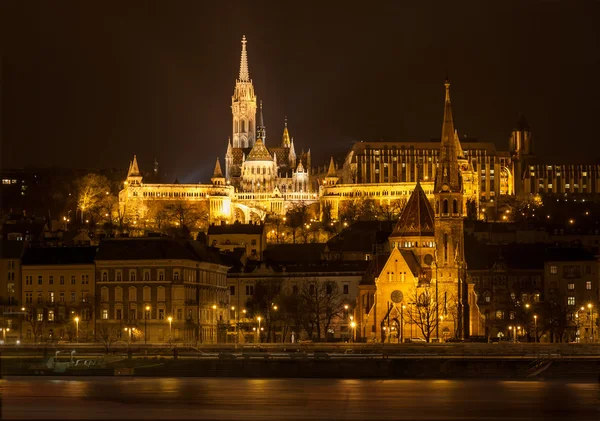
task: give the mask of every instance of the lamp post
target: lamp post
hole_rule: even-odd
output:
[[[147,321],[149,314],[150,310],[150,306],[146,306],[145,309],[146,310],[144,319],[145,321],[144,341],[145,344],[147,344]]]
[[[168,317],[169,327],[169,342],[173,341],[172,340],[172,322],[173,318],[170,316]]]
[[[537,315],[534,315],[534,342],[537,343]]]
[[[404,324],[403,317],[404,309],[405,311],[406,307],[407,306],[403,305],[401,307],[401,319],[400,334],[401,340],[400,338],[400,343],[404,342],[403,329]]]
[[[239,321],[237,316],[238,314],[236,309],[234,305],[233,307],[232,305],[231,310],[234,311],[235,329],[235,342],[236,346],[238,342],[238,327]]]
[[[594,335],[593,316],[593,311],[594,309],[592,303],[588,303],[587,307],[590,309],[590,318],[591,336],[591,342],[594,342]]]
[[[5,345],[7,344],[6,337],[7,332],[11,331],[10,330],[10,328],[0,328],[0,332],[1,330],[3,333],[3,344]]]
[[[353,320],[350,324],[351,328],[352,328],[353,332],[352,342],[355,342],[356,323]]]
[[[258,342],[259,344],[261,340],[260,333],[261,317],[259,316],[257,317],[258,323],[258,328],[257,332],[258,336]]]
[[[79,322],[79,317],[75,317],[75,319],[74,319],[76,323],[76,342],[78,343],[79,334],[79,330],[78,326]]]
[[[217,327],[217,323],[216,312],[217,306],[215,303],[212,307],[213,311],[213,322],[214,326],[213,331],[213,343],[217,343],[218,341]],[[217,340],[215,340],[215,335],[217,335]]]

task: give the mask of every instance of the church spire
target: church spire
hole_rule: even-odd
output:
[[[282,148],[290,148],[290,137],[287,126],[287,117],[286,115],[284,122],[284,128],[281,145]]]
[[[223,185],[225,182],[225,178],[223,175],[220,164],[219,158],[217,158],[215,167],[213,175],[211,178],[211,182],[215,185]]]
[[[333,157],[331,157],[329,166],[327,176],[336,176],[336,170],[334,161]]]
[[[262,100],[260,101],[259,110],[259,121],[257,129],[257,138],[263,139],[262,140],[264,144],[266,141],[266,128],[264,124],[263,113],[263,107]]]
[[[242,47],[240,65],[239,80],[242,82],[250,82],[249,75],[248,62],[246,46],[247,41],[245,35],[243,35],[241,43],[242,43]]]
[[[441,137],[441,141],[435,185],[437,191],[443,190],[445,185],[447,190],[458,192],[461,188],[458,158],[458,154],[456,137],[457,135],[454,128],[450,95],[450,84],[447,79],[445,82],[445,93],[444,116]]]

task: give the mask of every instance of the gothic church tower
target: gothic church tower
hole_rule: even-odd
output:
[[[243,35],[239,77],[237,80],[232,98],[233,136],[233,148],[252,148],[255,142],[256,118],[256,109],[257,103],[253,85],[249,75],[248,60],[246,46],[247,41]]]
[[[445,81],[445,103],[440,152],[434,187],[435,213],[434,217],[436,250],[436,265],[437,281],[441,287],[444,283],[452,292],[453,298],[441,303],[444,307],[444,312],[457,308],[457,337],[468,337],[467,319],[468,309],[466,292],[466,268],[464,260],[464,242],[463,221],[464,217],[463,194],[463,181],[459,164],[460,143],[454,128],[450,96],[450,83]]]

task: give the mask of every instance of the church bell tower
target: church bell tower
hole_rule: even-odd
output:
[[[256,120],[256,107],[257,103],[252,81],[249,75],[248,60],[246,46],[247,41],[243,35],[239,77],[236,81],[231,107],[232,111],[233,123],[232,132],[233,148],[251,148],[255,142]]]
[[[445,97],[444,116],[439,156],[434,187],[435,212],[434,223],[435,227],[437,279],[440,285],[446,284],[455,297],[454,303],[448,303],[449,306],[456,306],[458,319],[456,336],[460,338],[468,337],[468,313],[466,275],[466,265],[464,259],[464,236],[463,227],[465,210],[463,204],[463,182],[459,164],[460,145],[457,133],[454,128],[450,95],[450,83],[445,81]]]

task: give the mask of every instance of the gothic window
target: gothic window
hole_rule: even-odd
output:
[[[453,201],[453,212],[454,214],[458,213],[458,206],[457,201],[455,198]]]
[[[244,133],[246,132],[246,129],[245,120],[241,120],[241,132]]]
[[[443,204],[443,208],[442,213],[444,214],[448,214],[448,208],[449,210],[448,201],[447,199],[444,199]]]
[[[440,211],[439,207],[440,206],[439,204],[439,200],[436,200],[435,205],[435,210],[436,214],[440,215],[439,214],[439,209]]]
[[[236,120],[234,120],[234,130],[236,133],[239,132],[239,122],[236,118]]]
[[[447,263],[448,259],[448,235],[446,234],[445,233],[443,237],[444,251],[444,259]],[[446,203],[447,205],[447,201],[445,201]]]

